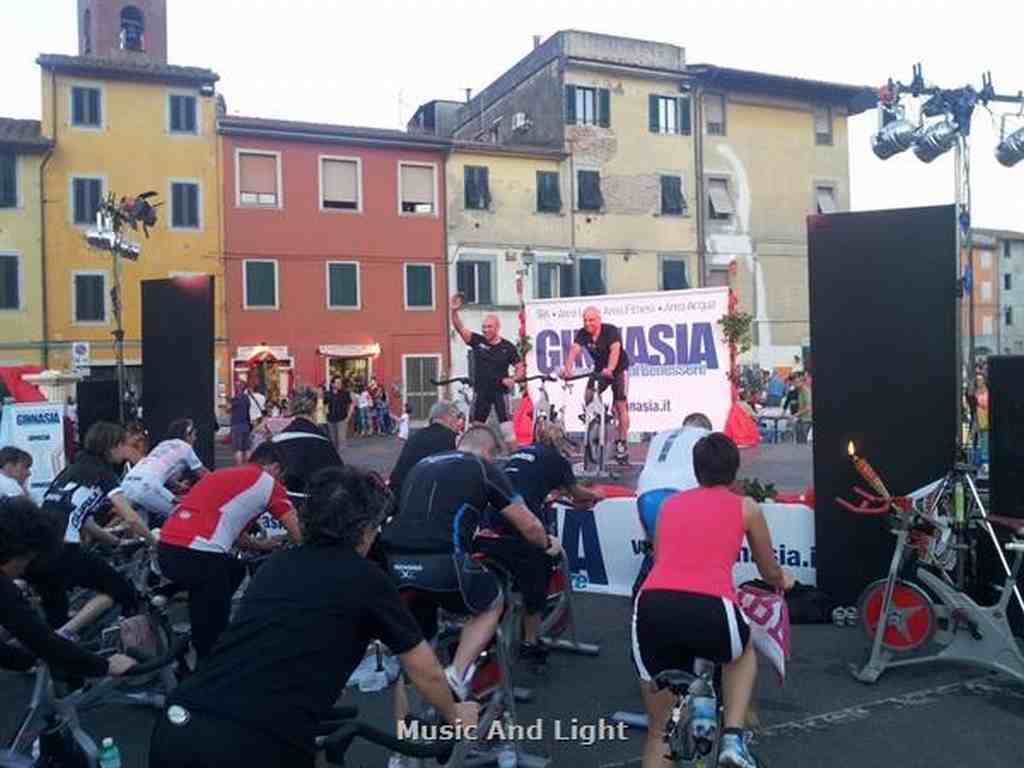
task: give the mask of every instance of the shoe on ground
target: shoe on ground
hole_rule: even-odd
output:
[[[722,736],[718,761],[718,767],[723,768],[759,768],[759,764],[747,747],[747,740],[743,735],[734,733],[727,733]]]
[[[469,696],[469,686],[467,681],[459,679],[454,666],[447,666],[444,671],[446,680],[454,696],[458,702],[466,702]],[[467,678],[472,677],[468,673]]]
[[[549,650],[541,645],[532,643],[522,642],[519,647],[518,655],[520,660],[532,666],[541,667],[546,666]]]

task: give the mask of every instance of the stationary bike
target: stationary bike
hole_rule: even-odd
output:
[[[583,474],[587,476],[599,476],[606,473],[607,465],[607,437],[609,429],[617,423],[613,408],[606,405],[600,391],[600,375],[595,373],[584,373],[565,378],[566,383],[586,378],[592,380],[587,384],[592,393],[589,403],[585,399],[582,413],[580,417],[585,426],[585,435],[583,459]],[[610,471],[609,476],[615,476]]]
[[[938,493],[924,509],[911,498],[870,494],[859,488],[854,489],[863,501],[857,506],[837,498],[843,508],[861,515],[885,515],[897,542],[887,577],[868,585],[860,597],[859,606],[865,632],[873,642],[869,659],[863,667],[850,669],[856,679],[873,684],[889,668],[937,661],[960,662],[1004,673],[1024,683],[1024,658],[1007,620],[1007,605],[1016,591],[1017,578],[1024,563],[1024,520],[986,515],[978,499],[978,514],[964,515],[964,500],[955,483],[943,481]],[[956,538],[966,538],[967,532],[986,528],[997,546],[991,523],[1009,531],[1013,537],[1004,549],[1015,554],[1012,566],[1005,566],[1006,577],[998,601],[992,606],[979,606],[950,576],[957,554],[961,559],[970,547],[946,548],[951,525]],[[948,504],[953,495],[953,516],[938,515],[940,505]],[[930,644],[936,648],[932,653],[913,654]]]

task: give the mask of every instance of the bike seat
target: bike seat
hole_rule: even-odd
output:
[[[653,682],[654,682],[659,691],[667,688],[677,695],[685,694],[688,690],[690,685],[699,678],[693,674],[684,670],[672,669],[666,670],[656,675]]]
[[[1024,518],[1019,518],[1003,516],[988,515],[987,520],[992,523],[1012,532],[1015,537],[1024,537]]]

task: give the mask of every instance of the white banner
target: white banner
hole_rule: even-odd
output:
[[[697,410],[706,414],[717,431],[724,428],[730,405],[731,393],[728,378],[728,348],[718,321],[728,312],[728,288],[709,288],[681,291],[538,300],[526,303],[526,329],[533,343],[527,362],[529,373],[558,374],[571,347],[575,333],[582,328],[583,309],[594,305],[602,312],[602,320],[619,328],[630,361],[628,397],[632,432],[655,432],[679,426],[686,415]],[[577,381],[567,395],[565,421],[572,431],[582,431],[576,415],[581,414],[586,381]],[[577,363],[577,373],[589,370],[593,366],[584,351]],[[548,392],[557,407],[561,404],[561,388],[548,386]],[[612,394],[605,392],[605,400],[610,403]]]
[[[559,536],[568,558],[574,590],[631,597],[633,584],[642,565],[644,533],[638,517],[635,497],[609,498],[597,504],[593,510],[577,510],[564,505],[556,505]],[[778,562],[792,571],[801,584],[816,586],[815,533],[813,510],[805,506],[785,504],[762,504]],[[751,556],[748,543],[745,539],[733,571],[734,585],[758,578],[758,569]]]
[[[65,406],[60,403],[21,403],[4,406],[0,428],[0,445],[18,447],[32,455],[33,463],[28,485],[30,494],[37,503],[41,503],[43,495],[65,465],[63,416]]]

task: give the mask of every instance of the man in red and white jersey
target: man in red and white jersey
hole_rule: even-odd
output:
[[[161,529],[158,560],[163,575],[188,591],[192,641],[199,658],[205,657],[228,624],[232,597],[245,575],[244,565],[231,555],[232,547],[252,521],[267,511],[284,526],[293,542],[301,543],[301,534],[296,513],[280,480],[286,462],[279,447],[265,442],[254,451],[247,464],[219,470],[204,476],[181,501]]]

